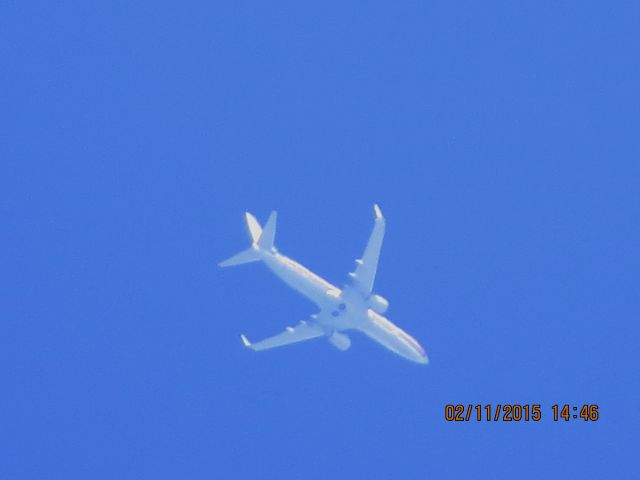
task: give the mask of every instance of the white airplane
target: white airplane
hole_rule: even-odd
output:
[[[375,224],[362,258],[356,260],[356,271],[349,274],[350,282],[341,290],[293,260],[279,253],[274,246],[277,212],[272,211],[263,230],[253,214],[245,213],[246,222],[252,242],[251,247],[220,263],[221,268],[257,261],[262,261],[287,284],[308,298],[318,306],[321,311],[294,327],[287,327],[284,332],[253,344],[244,335],[240,335],[244,345],[254,350],[263,350],[320,337],[327,337],[331,344],[343,351],[350,347],[351,341],[344,331],[358,330],[395,353],[409,360],[422,364],[428,364],[428,358],[424,350],[417,341],[382,315],[388,309],[388,301],[383,297],[372,292],[385,229],[385,221],[378,205],[374,205]]]

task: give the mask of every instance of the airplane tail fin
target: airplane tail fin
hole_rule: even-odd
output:
[[[262,260],[261,251],[271,251],[274,245],[277,216],[277,212],[273,211],[263,229],[253,215],[248,212],[245,213],[245,219],[247,227],[252,243],[250,247],[231,257],[219,263],[219,267],[226,267],[244,264]]]
[[[255,217],[250,213],[246,211],[245,216],[246,224],[249,232],[252,243],[257,243],[262,233],[262,229],[259,223]]]

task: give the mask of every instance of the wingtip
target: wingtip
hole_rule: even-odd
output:
[[[244,334],[241,334],[240,336],[244,346],[249,348],[251,347],[251,343]]]
[[[383,219],[383,216],[380,208],[378,204],[374,204],[374,209],[375,215],[377,219]]]

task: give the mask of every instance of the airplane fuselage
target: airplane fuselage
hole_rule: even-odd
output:
[[[342,290],[323,279],[299,263],[281,254],[274,248],[269,251],[256,249],[257,253],[270,269],[289,286],[315,303],[323,313],[313,316],[313,321],[330,335],[334,332],[349,330],[358,330],[395,353],[411,361],[423,364],[428,363],[428,358],[424,350],[416,340],[381,314],[371,308],[367,299],[355,289],[347,286]]]

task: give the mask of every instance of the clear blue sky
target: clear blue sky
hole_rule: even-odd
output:
[[[4,2],[0,8],[0,213],[0,359],[0,478],[12,479],[82,479],[601,478],[637,476],[638,404],[640,122],[638,6],[636,2],[226,2]],[[279,210],[278,248],[339,286],[363,248],[373,222],[372,203],[380,203],[388,223],[376,289],[390,300],[389,317],[423,343],[432,361],[428,367],[413,365],[356,335],[350,352],[341,353],[322,340],[259,354],[242,348],[239,332],[259,340],[315,312],[312,304],[288,289],[259,264],[221,271],[215,264],[248,245],[241,215],[249,209],[263,221],[271,209]],[[446,423],[443,416],[446,403],[541,403],[544,417],[540,423]],[[551,421],[551,404],[600,404],[601,420],[595,423]]]

